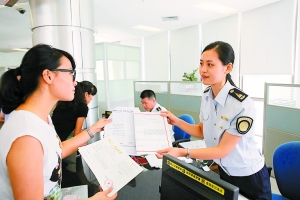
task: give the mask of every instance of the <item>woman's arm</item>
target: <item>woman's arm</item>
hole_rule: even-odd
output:
[[[86,130],[84,130],[74,137],[63,142],[62,143],[62,158],[64,158],[70,155],[79,149],[77,148],[84,145],[85,145],[86,142],[91,139],[89,135]],[[93,134],[100,132],[107,123],[111,122],[111,119],[101,119],[98,121],[93,125],[89,128]]]
[[[199,138],[203,138],[203,125],[202,123],[196,124],[190,124],[182,120],[179,121],[177,126],[182,130],[191,135]]]
[[[82,133],[82,128],[85,118],[86,117],[78,117],[76,121],[76,123],[74,131],[74,136],[78,135],[81,131]]]
[[[199,125],[191,124],[190,124],[180,119],[172,113],[169,111],[161,111],[161,116],[166,117],[167,117],[168,123],[175,126],[179,127],[182,130],[191,135],[199,138],[203,138],[203,124],[201,123],[197,124]]]
[[[43,158],[44,154],[42,146],[40,142],[36,138],[27,135],[18,138],[13,142],[11,147],[7,155],[6,161],[8,170],[8,173],[14,197],[12,197],[16,200],[22,200],[43,199],[44,195],[43,168],[44,162]]]
[[[217,146],[208,148],[204,148],[190,149],[190,157],[193,158],[197,159],[206,160],[217,159],[226,157],[233,149],[237,144],[240,141],[241,137],[230,134],[227,132],[225,132],[220,142]],[[181,156],[185,157],[187,154],[187,149],[179,148],[166,148],[168,149],[164,149],[157,152],[157,156],[158,158],[162,158],[164,154],[169,154],[175,157],[179,157]]]

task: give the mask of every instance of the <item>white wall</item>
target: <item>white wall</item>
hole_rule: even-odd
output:
[[[196,25],[173,31],[170,31],[170,49],[171,71],[171,81],[181,81],[183,77],[184,72],[191,73],[194,69],[199,68],[200,52],[200,42],[199,25]],[[199,71],[197,71],[195,76],[199,79]]]
[[[168,81],[170,76],[169,62],[168,45],[168,32],[163,32],[153,36],[145,38],[144,41],[144,61],[145,69],[144,73],[145,77],[145,81]]]
[[[209,44],[216,41],[222,41],[226,42],[230,44],[234,50],[235,54],[235,61],[233,67],[233,69],[231,73],[232,79],[237,86],[239,85],[239,67],[240,69],[239,56],[240,49],[239,42],[239,15],[237,14],[235,15],[216,20],[202,24],[202,40],[203,48],[202,50]]]

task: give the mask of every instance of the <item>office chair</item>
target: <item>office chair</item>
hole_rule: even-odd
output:
[[[293,142],[288,142],[280,145],[275,149],[273,157],[273,165],[274,173],[278,188],[281,194],[281,195],[276,194],[272,194],[272,199],[275,200],[287,199],[294,200],[300,200],[300,141],[291,141]]]
[[[179,128],[180,127],[174,126],[174,129],[173,127],[175,141],[172,143],[173,147],[177,147],[179,143],[184,142],[190,141],[190,139],[191,135],[190,135]],[[180,119],[181,119],[190,124],[195,124],[195,122],[192,116],[188,114],[183,114],[177,117]]]

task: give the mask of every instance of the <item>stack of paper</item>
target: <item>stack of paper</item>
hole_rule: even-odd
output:
[[[138,155],[155,154],[159,150],[167,148],[172,147],[172,143],[171,136],[169,130],[169,125],[165,117],[160,116],[160,113],[140,112],[135,109],[125,108],[114,109],[110,116],[112,118],[112,122],[106,125],[104,130],[105,130],[104,138],[108,136],[114,136],[124,150],[130,155]]]

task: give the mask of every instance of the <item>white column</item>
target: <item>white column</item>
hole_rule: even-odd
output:
[[[31,10],[32,36],[33,45],[40,44],[38,43],[48,44],[54,47],[67,51],[74,57],[76,64],[77,77],[76,78],[77,81],[87,80],[96,85],[96,79],[95,66],[96,68],[95,54],[94,28],[93,1],[91,0],[29,0]],[[95,95],[92,101],[89,105],[89,112],[86,121],[86,126],[88,127],[95,123],[99,119],[98,112],[98,104],[97,95]],[[90,143],[100,139],[99,133],[88,143]]]

